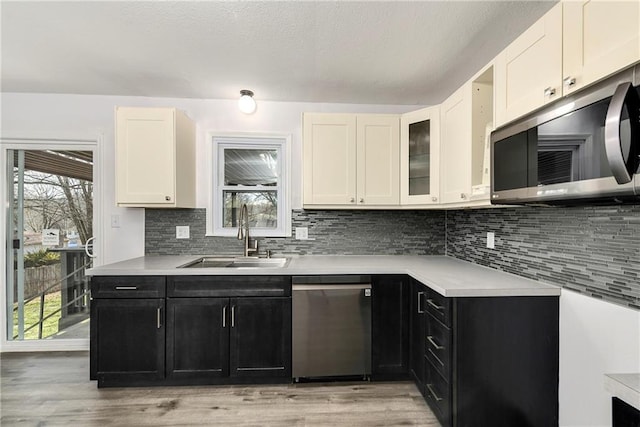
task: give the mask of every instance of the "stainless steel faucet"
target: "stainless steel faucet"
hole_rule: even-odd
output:
[[[253,241],[254,243],[252,247],[249,232],[249,226],[248,209],[246,204],[242,204],[238,221],[238,232],[237,236],[238,240],[244,240],[244,257],[248,257],[252,255],[258,257],[258,241],[254,239]]]

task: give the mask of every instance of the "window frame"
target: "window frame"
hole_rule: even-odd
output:
[[[291,202],[290,198],[291,152],[291,135],[276,133],[231,133],[207,132],[208,185],[206,217],[206,236],[215,236],[236,237],[238,228],[229,228],[223,227],[223,191],[228,190],[228,186],[224,186],[224,170],[221,166],[225,159],[221,155],[224,149],[276,149],[278,153],[278,165],[279,169],[278,186],[266,190],[277,190],[277,228],[262,228],[252,227],[249,234],[254,237],[291,237]],[[248,190],[260,187],[242,187]]]

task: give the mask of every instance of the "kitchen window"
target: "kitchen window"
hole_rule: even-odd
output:
[[[289,205],[289,156],[290,136],[273,136],[211,135],[211,174],[212,190],[207,213],[207,235],[220,236],[235,236],[237,232],[239,214],[243,204],[247,205],[250,230],[252,236],[261,237],[283,237],[291,235],[291,211]]]

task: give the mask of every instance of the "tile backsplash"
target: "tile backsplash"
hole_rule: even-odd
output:
[[[640,205],[622,205],[618,206],[576,207],[520,207],[480,210],[460,210],[447,212],[446,253],[451,256],[530,278],[561,286],[597,298],[636,309],[640,309]],[[487,232],[495,232],[495,249],[486,248]]]
[[[445,213],[441,211],[399,211],[377,210],[373,211],[347,210],[293,210],[292,215],[292,227],[308,227],[309,240],[297,240],[293,237],[285,238],[259,238],[260,251],[269,250],[276,254],[324,255],[333,254],[368,255],[399,255],[403,254],[426,255],[444,255],[445,229]],[[152,255],[181,254],[241,254],[243,250],[243,242],[231,237],[205,237],[205,209],[183,209],[159,210],[147,209],[145,213],[145,253]],[[176,239],[175,225],[190,225],[190,239]]]
[[[447,255],[533,279],[555,284],[590,296],[635,309],[640,309],[640,205],[587,207],[518,207],[474,210],[428,211],[293,210],[292,227],[308,227],[310,240],[296,240],[292,238],[260,238],[260,251],[268,249],[277,254],[323,255],[330,254],[388,254]],[[232,237],[205,237],[205,209],[147,210],[145,216],[145,253],[152,255],[179,254],[242,254],[242,242]],[[175,239],[175,225],[190,225],[190,239]],[[495,232],[495,249],[486,248],[486,232]]]

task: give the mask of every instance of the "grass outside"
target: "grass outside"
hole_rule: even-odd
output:
[[[24,310],[24,321],[25,329],[38,322],[40,314],[40,307],[41,299],[37,298],[25,305]],[[44,304],[44,317],[60,309],[61,305],[61,292],[59,291],[45,295]],[[44,321],[42,339],[55,334],[58,332],[58,322],[61,316],[60,311],[48,319]],[[25,333],[24,339],[38,339],[39,326],[36,326]],[[14,337],[18,332],[18,313],[16,308],[13,313]]]

